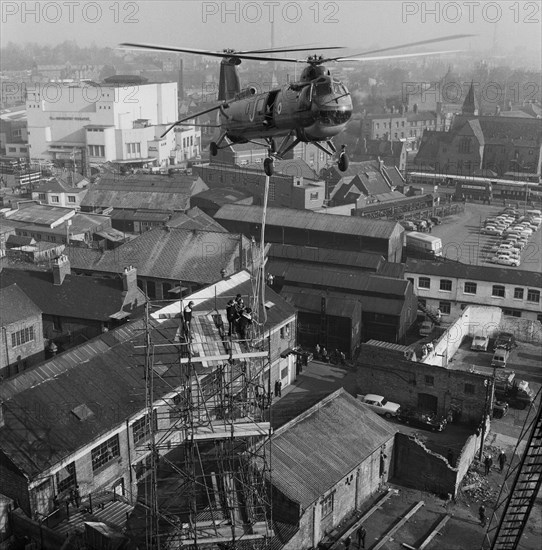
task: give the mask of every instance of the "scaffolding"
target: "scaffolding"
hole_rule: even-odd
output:
[[[137,450],[146,456],[138,496],[139,509],[144,511],[144,529],[135,538],[149,550],[171,550],[179,548],[236,550],[240,548],[262,550],[268,547],[273,536],[271,495],[271,445],[267,444],[271,435],[271,335],[265,333],[267,318],[265,303],[265,203],[260,244],[252,243],[251,296],[246,296],[251,320],[240,332],[233,330],[217,305],[226,295],[207,296],[207,303],[214,301],[214,307],[185,315],[185,301],[181,298],[177,315],[162,322],[151,322],[151,310],[160,305],[147,301],[144,345],[138,347],[144,351],[144,374],[146,382],[146,411],[142,441]],[[269,180],[267,176],[265,194],[267,198]]]

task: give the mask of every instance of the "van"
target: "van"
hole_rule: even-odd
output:
[[[509,351],[503,348],[497,348],[494,353],[491,363],[491,367],[496,368],[505,368],[507,364],[510,353]]]
[[[528,210],[526,213],[527,216],[536,217],[540,217],[542,216],[542,212],[539,210]]]

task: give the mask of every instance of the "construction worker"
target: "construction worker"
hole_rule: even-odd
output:
[[[194,305],[194,301],[190,301],[183,311],[183,317],[188,329],[189,330],[190,330],[192,317],[192,309]]]
[[[229,300],[226,308],[226,312],[228,324],[228,336],[232,336],[232,330],[238,318],[238,313],[235,304],[234,300]]]
[[[357,531],[356,536],[358,548],[359,549],[365,548],[366,529],[362,524]]]

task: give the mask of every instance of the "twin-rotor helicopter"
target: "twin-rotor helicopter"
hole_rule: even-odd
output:
[[[120,44],[123,48],[195,54],[221,58],[218,99],[221,103],[178,120],[165,131],[162,137],[174,128],[207,113],[220,111],[220,136],[210,144],[210,154],[215,157],[219,149],[227,147],[231,144],[263,141],[268,148],[269,155],[264,161],[265,175],[272,176],[274,158],[280,159],[300,142],[311,143],[330,156],[336,155],[337,151],[332,139],[343,131],[352,115],[352,98],[345,85],[335,78],[323,64],[352,61],[366,61],[450,53],[450,51],[407,53],[374,57],[374,55],[393,50],[464,38],[471,35],[452,35],[340,57],[325,57],[321,55],[312,55],[304,59],[277,57],[266,55],[288,52],[341,49],[337,47],[309,48],[283,48],[239,51],[225,50],[221,52],[186,48],[179,48],[129,43]],[[298,80],[260,94],[255,87],[241,88],[237,67],[243,60],[268,61],[307,64]],[[346,171],[348,167],[348,157],[344,144],[337,156],[337,164],[340,171]]]

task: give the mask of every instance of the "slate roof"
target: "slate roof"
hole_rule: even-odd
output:
[[[321,308],[322,291],[320,290],[302,288],[294,286],[285,285],[281,290],[281,296],[289,303],[297,309],[320,314]],[[362,311],[361,300],[354,300],[351,294],[336,292],[326,292],[326,315],[353,318],[358,307]]]
[[[412,273],[423,275],[445,276],[449,278],[455,278],[476,281],[485,281],[504,284],[513,284],[538,288],[542,288],[542,274],[536,272],[502,267],[479,266],[450,261],[436,261],[408,258],[406,263],[405,272],[409,274]]]
[[[0,289],[0,323],[2,327],[6,327],[11,324],[33,316],[40,315],[41,310],[16,283],[12,284]]]
[[[0,427],[1,449],[19,469],[32,479],[71,454],[109,432],[145,408],[144,350],[135,349],[135,345],[142,345],[144,341],[144,322],[139,320],[109,332],[2,383],[0,387],[0,399],[3,403],[4,425]],[[178,322],[170,321],[152,332],[153,342],[164,343],[173,341],[178,327]],[[163,346],[157,349],[155,360],[166,364],[174,364],[178,355],[177,348]],[[164,395],[172,391],[171,377],[166,381],[157,375],[154,379],[155,395]],[[72,412],[74,408],[84,404],[94,413],[88,420],[80,421]]]
[[[72,268],[76,269],[109,273],[121,273],[125,266],[132,265],[137,268],[138,276],[178,281],[182,280],[202,284],[210,284],[220,279],[220,271],[223,267],[230,273],[234,271],[235,260],[239,255],[239,235],[216,231],[201,231],[166,227],[153,229],[144,233],[131,241],[123,244],[113,250],[99,251],[78,249],[74,246],[66,249]],[[243,237],[243,249],[248,250],[251,246],[247,238]]]
[[[147,209],[173,211],[183,211],[188,209],[191,193],[193,188],[194,180],[191,176],[177,175],[171,176],[134,174],[127,176],[105,173],[99,180],[89,187],[87,194],[81,203],[82,208],[93,208],[100,207],[104,208]]]
[[[266,224],[270,226],[288,227],[316,231],[363,236],[383,239],[387,239],[401,232],[402,228],[396,222],[376,220],[365,220],[351,216],[335,215],[314,212],[306,210],[296,210],[285,208],[267,207]],[[233,205],[222,206],[213,218],[219,221],[240,221],[261,225],[262,215],[262,206]]]
[[[0,273],[0,287],[4,288],[12,284],[16,283],[45,314],[63,317],[79,318],[97,321],[108,321],[110,316],[123,308],[124,298],[121,280],[104,279],[104,278],[67,275],[61,285],[53,285],[53,277],[52,272],[28,271],[6,268]],[[143,293],[139,291],[139,304],[143,303],[144,299]]]
[[[172,228],[176,228],[194,230],[221,232],[227,233],[228,231],[210,216],[197,207],[193,207],[185,213],[178,213],[173,216],[166,225]]]
[[[37,225],[46,225],[51,226],[71,213],[74,214],[74,209],[70,208],[45,205],[30,201],[25,204],[22,200],[18,204],[20,208],[9,211],[7,214],[8,223],[15,222],[24,222]]]
[[[272,482],[284,495],[299,503],[303,511],[333,487],[394,436],[396,429],[349,394],[343,389],[339,389],[299,416],[275,431],[271,438],[272,466]]]
[[[233,188],[213,188],[201,192],[191,197],[191,205],[194,200],[201,199],[208,201],[220,206],[227,204],[234,203],[252,197],[249,193]]]

